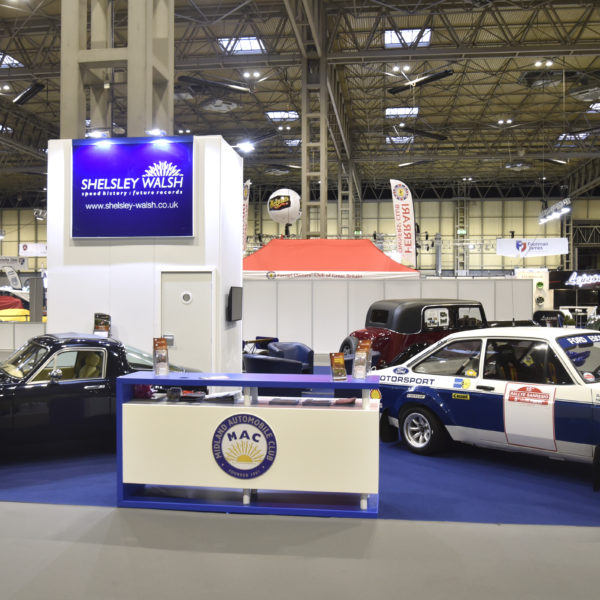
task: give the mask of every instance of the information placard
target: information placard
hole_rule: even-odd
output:
[[[72,238],[127,237],[190,237],[194,235],[193,224],[193,139],[189,137],[136,138],[117,138],[98,140],[73,140]]]

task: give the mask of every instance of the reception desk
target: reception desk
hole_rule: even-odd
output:
[[[305,515],[374,517],[378,510],[379,407],[378,376],[334,382],[329,375],[239,374],[173,373],[165,376],[137,372],[117,379],[118,506],[186,510]],[[169,401],[165,398],[135,399],[134,392],[136,385],[189,388],[203,386],[220,390],[206,399],[183,397],[178,401]],[[312,390],[301,397],[261,397],[256,393],[259,387]],[[316,395],[333,389],[352,389],[361,392],[356,399],[338,398]]]

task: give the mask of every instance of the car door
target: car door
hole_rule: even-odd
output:
[[[107,357],[106,350],[99,348],[70,348],[57,351],[23,384],[15,394],[14,401],[14,433],[18,440],[34,440],[38,441],[62,439],[85,439],[91,436],[107,434],[114,429],[114,413],[111,406],[111,387],[106,377]],[[94,369],[89,365],[94,362]]]
[[[489,430],[501,432],[503,427],[502,412],[502,394],[481,393],[476,386],[480,373],[482,340],[478,336],[449,342],[414,365],[412,369],[415,374],[428,374],[435,377],[430,384],[431,394],[435,396],[436,407],[453,439],[468,442],[479,439],[481,430]]]
[[[546,341],[535,339],[492,338],[487,340],[484,356],[482,378],[474,385],[480,394],[502,399],[503,436],[498,435],[498,431],[480,431],[480,441],[487,445],[512,446],[518,448],[577,455],[590,455],[592,446],[580,443],[587,439],[591,441],[591,403],[581,395],[587,390],[575,382],[556,353]]]

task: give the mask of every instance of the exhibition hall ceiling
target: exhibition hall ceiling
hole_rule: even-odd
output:
[[[353,164],[364,198],[389,196],[390,177],[408,182],[418,198],[454,197],[458,194],[500,197],[544,196],[559,193],[598,193],[600,176],[600,7],[598,1],[488,0],[229,0],[175,0],[175,53],[174,134],[221,135],[233,146],[247,140],[255,142],[255,151],[244,156],[244,175],[262,190],[301,186],[301,118],[302,58],[326,60],[329,96],[327,154],[330,185],[337,185],[338,172],[347,173]],[[0,51],[4,53],[0,71],[0,195],[2,206],[45,206],[46,141],[59,137],[61,2],[57,0],[0,0]],[[111,72],[113,135],[126,135],[126,71]],[[127,1],[113,1],[114,46],[127,46]],[[32,96],[20,105],[12,102],[25,89],[31,89]],[[268,117],[272,111],[291,118],[281,121]],[[308,162],[315,158],[318,148],[308,148]],[[243,38],[246,52],[237,53]]]

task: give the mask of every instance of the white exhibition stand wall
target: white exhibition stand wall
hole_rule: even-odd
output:
[[[194,155],[193,162],[194,236],[190,238],[113,238],[75,239],[71,238],[72,186],[72,140],[50,140],[48,152],[48,313],[47,332],[93,332],[93,313],[100,312],[112,315],[112,336],[130,345],[150,352],[153,338],[168,332],[161,331],[161,273],[173,271],[212,271],[212,299],[204,299],[213,315],[212,340],[197,339],[197,344],[205,346],[208,357],[204,364],[188,366],[206,371],[241,372],[241,322],[226,322],[226,299],[230,287],[242,285],[242,220],[243,166],[241,157],[219,136],[194,137],[193,143]],[[193,333],[194,323],[189,323],[189,328]]]
[[[505,279],[490,279],[429,278],[425,279],[329,280],[274,280],[244,280],[243,339],[253,339],[257,336],[274,336],[283,341],[295,341],[307,344],[318,354],[337,352],[342,341],[350,332],[364,327],[367,309],[372,302],[382,299],[407,298],[450,298],[473,299],[481,301],[490,320],[530,319],[532,315],[532,302],[533,288],[530,280]]]

